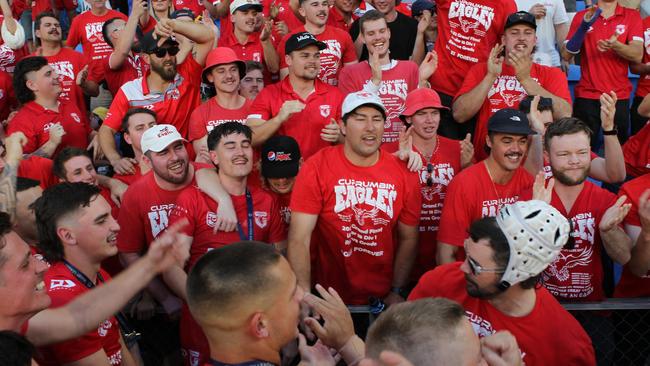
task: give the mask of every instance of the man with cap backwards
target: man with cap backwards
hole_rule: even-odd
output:
[[[215,127],[208,136],[207,143],[211,160],[218,168],[219,178],[225,190],[231,197],[237,213],[238,231],[215,233],[216,217],[218,203],[196,187],[188,187],[179,195],[170,220],[170,225],[186,219],[190,223],[181,230],[190,248],[190,258],[185,269],[190,270],[202,255],[211,250],[242,240],[255,240],[270,243],[283,252],[286,247],[286,228],[281,218],[276,199],[269,193],[249,183],[247,179],[253,168],[253,151],[251,143],[252,133],[249,127],[237,122],[226,122]],[[191,316],[185,304],[181,313],[181,345],[188,357],[185,361],[187,365],[194,365],[197,359],[201,365],[208,360],[210,352],[208,343],[200,328]],[[165,275],[165,280],[181,297],[185,298],[185,287],[187,276],[183,269],[178,269]]]
[[[155,111],[160,121],[172,124],[185,138],[188,134],[188,122],[190,114],[200,104],[201,67],[204,63],[207,54],[212,47],[213,32],[203,24],[162,18],[157,24],[155,30],[146,34],[140,42],[144,60],[151,68],[143,77],[124,84],[115,96],[106,119],[99,131],[100,146],[117,174],[134,173],[134,161],[130,158],[121,158],[115,147],[114,134],[119,131],[122,119],[129,108],[146,107]],[[185,36],[196,43],[194,47],[194,55],[188,55],[183,62],[177,65],[176,56],[180,51],[178,42],[172,37],[176,33]]]
[[[495,45],[490,52],[487,62],[476,64],[469,71],[460,89],[452,107],[454,119],[462,124],[478,114],[474,136],[475,156],[477,160],[483,160],[487,155],[484,150],[487,121],[494,112],[503,108],[517,108],[520,101],[527,95],[539,95],[553,99],[553,111],[555,119],[571,115],[570,93],[566,76],[560,69],[536,64],[531,60],[536,41],[536,22],[534,16],[527,12],[521,11],[508,16],[500,45]],[[505,55],[500,54],[505,51]]]
[[[184,188],[197,184],[195,174],[197,170],[208,167],[204,164],[190,162],[184,144],[185,140],[173,125],[161,124],[150,127],[142,134],[141,145],[144,163],[153,171],[131,184],[124,195],[118,221],[122,228],[117,239],[117,245],[123,262],[130,263],[139,258],[147,249],[149,243],[167,228],[170,216],[178,197]],[[148,291],[170,314],[180,310],[181,303],[159,280],[155,280],[148,286]],[[224,195],[217,197],[223,209],[230,202],[228,195],[222,191]],[[214,178],[212,184],[218,187],[218,179]],[[217,175],[206,168],[205,173]],[[217,220],[221,229],[227,228],[221,226],[221,220]]]
[[[488,134],[485,144],[491,149],[488,158],[464,170],[454,178],[448,187],[437,238],[437,264],[454,262],[457,250],[462,247],[466,231],[472,222],[483,217],[494,216],[503,205],[517,201],[521,191],[532,186],[534,178],[521,165],[529,144],[529,135],[536,134],[529,126],[528,119],[524,113],[513,109],[501,109],[491,116],[488,122]]]
[[[556,257],[569,238],[570,228],[568,220],[556,209],[541,201],[535,201],[517,202],[503,206],[495,217],[485,217],[473,222],[468,231],[469,237],[464,240],[466,256],[465,261],[442,265],[424,275],[409,296],[409,301],[427,297],[443,297],[460,302],[478,337],[484,337],[501,330],[507,330],[514,335],[521,350],[525,365],[579,365],[590,366],[595,364],[594,351],[588,336],[578,323],[553,297],[545,288],[536,286],[539,275]]]
[[[217,95],[203,103],[191,114],[189,122],[189,139],[192,143],[197,156],[197,161],[212,163],[208,155],[207,142],[209,132],[215,127],[223,123],[230,121],[245,123],[252,102],[238,93],[241,79],[245,74],[246,64],[239,59],[232,49],[225,47],[217,47],[208,54],[205,67],[202,74],[203,82],[214,85]]]
[[[253,145],[258,146],[275,134],[292,136],[299,143],[303,157],[308,158],[323,148],[339,141],[341,136],[336,120],[341,117],[340,108],[343,96],[337,88],[324,83],[318,79],[320,68],[320,53],[328,46],[307,32],[292,34],[287,40],[285,46],[285,60],[289,68],[289,75],[279,83],[265,87],[256,98],[251,107],[247,123],[253,130]]]
[[[419,230],[419,255],[413,270],[412,279],[417,280],[422,274],[435,266],[436,235],[448,185],[456,174],[462,169],[470,165],[473,154],[472,145],[468,138],[460,142],[437,135],[440,119],[441,109],[448,109],[441,104],[439,96],[434,90],[426,88],[419,88],[409,93],[406,99],[406,107],[400,117],[409,127],[409,134],[413,140],[413,147],[422,161],[422,167],[418,172],[421,190],[422,202]]]
[[[298,143],[291,136],[273,136],[265,142],[262,147],[261,166],[262,187],[273,194],[277,198],[280,211],[283,221],[289,226],[291,216],[290,205],[291,196],[300,167],[302,163],[302,158]]]
[[[416,175],[407,172],[406,166],[393,156],[379,149],[387,112],[377,95],[364,92],[348,94],[343,103],[343,121],[341,127],[345,139],[342,145],[325,148],[303,164],[295,184],[291,202],[292,215],[289,236],[288,258],[297,276],[299,285],[307,290],[317,283],[337,289],[346,305],[368,305],[370,297],[383,298],[388,305],[403,301],[402,290],[408,281],[412,265],[417,253],[417,229],[421,204]],[[310,249],[315,252],[315,268],[310,264]]]
[[[219,46],[231,48],[242,61],[256,61],[262,63],[265,67],[265,73],[266,81],[270,83],[270,74],[276,74],[279,70],[279,57],[272,40],[271,27],[270,22],[265,23],[260,33],[256,28],[258,20],[258,13],[263,12],[263,5],[257,0],[233,0],[230,4],[230,19],[226,18],[222,21],[222,25],[232,21],[232,30],[227,30],[223,27],[221,36],[219,40]]]
[[[560,51],[563,59],[570,61],[576,54],[580,54],[581,78],[575,88],[574,116],[585,122],[598,135],[600,131],[599,106],[598,99],[602,93],[614,93],[618,99],[615,120],[615,127],[610,130],[603,130],[604,135],[618,136],[622,144],[628,139],[629,117],[629,100],[633,87],[628,78],[629,65],[642,62],[644,36],[642,20],[638,11],[621,6],[617,0],[598,1],[598,6],[578,12],[573,18],[566,41]],[[592,139],[592,148],[597,147],[597,139]]]
[[[292,29],[289,34],[307,31],[313,35],[320,41],[326,44],[327,48],[320,53],[321,67],[319,75],[319,79],[326,83],[334,86],[338,85],[338,80],[339,74],[344,65],[346,66],[357,63],[357,56],[353,42],[348,32],[339,28],[328,24],[328,14],[330,10],[328,0],[298,0],[299,4],[298,12],[304,19],[305,25],[297,29]],[[286,35],[279,46],[280,58],[280,76],[285,78],[288,74],[288,67],[284,59],[284,55],[283,48],[290,35]]]

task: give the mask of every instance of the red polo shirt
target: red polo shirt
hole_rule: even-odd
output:
[[[20,131],[24,133],[28,140],[26,144],[23,148],[23,151],[26,155],[35,151],[49,140],[49,129],[53,124],[60,123],[66,132],[53,155],[55,155],[65,147],[70,146],[86,149],[89,143],[88,138],[90,131],[89,123],[86,115],[81,112],[74,103],[63,102],[59,102],[59,112],[51,110],[45,108],[33,101],[31,101],[22,106],[14,117],[9,123],[6,134],[10,135],[16,131]]]
[[[348,24],[345,22],[345,18],[341,13],[336,7],[337,6],[332,6],[329,11],[328,19],[327,21],[327,25],[335,27],[345,31],[349,32],[352,23]],[[353,22],[359,18],[356,14],[352,14],[352,22]]]
[[[644,47],[643,58],[642,63],[646,64],[650,63],[650,17],[647,17],[642,20],[642,27],[644,39]],[[650,74],[640,75],[640,77],[635,94],[638,97],[645,97],[650,91]]]
[[[153,110],[156,114],[159,123],[173,124],[183,136],[187,138],[190,113],[200,105],[200,88],[202,67],[189,55],[184,62],[178,65],[176,77],[163,93],[150,91],[145,77],[151,72],[149,70],[144,77],[133,80],[123,85],[114,97],[104,124],[116,131],[120,130],[122,118],[130,108],[142,107]]]
[[[306,159],[321,149],[331,144],[320,138],[322,128],[331,122],[332,117],[337,120],[341,117],[341,105],[344,97],[338,88],[328,85],[317,79],[314,85],[314,91],[304,101],[299,95],[295,93],[288,77],[281,82],[265,87],[256,98],[251,106],[248,118],[259,118],[267,121],[277,115],[285,101],[298,100],[306,105],[302,112],[295,113],[286,120],[277,131],[278,134],[292,136],[299,144],[302,156]]]
[[[620,42],[627,44],[632,41],[644,42],[641,17],[638,11],[630,9],[617,5],[613,16],[606,19],[601,15],[593,24],[587,33],[581,49],[581,78],[575,88],[575,98],[598,99],[603,92],[615,91],[619,100],[628,99],[633,88],[628,78],[628,69],[630,62],[617,55],[613,50],[602,52],[597,49],[597,41],[608,39],[616,33]],[[586,9],[577,13],[573,19],[567,39],[572,38],[583,19]]]

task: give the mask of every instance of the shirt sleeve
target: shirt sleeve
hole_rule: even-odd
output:
[[[460,96],[471,91],[482,81],[485,76],[487,72],[487,66],[484,62],[479,64],[476,64],[470,68],[454,100]]]
[[[79,16],[74,18],[70,26],[68,37],[66,41],[66,45],[72,48],[74,48],[82,42],[81,36],[79,28],[80,28],[80,22],[82,17]]]
[[[103,124],[109,127],[115,131],[120,131],[121,127],[121,123],[122,119],[128,110],[128,101],[124,93],[121,88],[120,89],[114,98],[109,108],[106,119],[104,120]]]
[[[416,286],[410,293],[408,297],[408,301],[412,301],[423,298],[439,297],[438,292],[437,294],[435,283],[441,283],[438,278],[437,272],[439,272],[439,269],[435,269],[424,274],[419,280]]]
[[[631,205],[630,210],[624,219],[624,224],[631,225],[641,227],[641,224],[638,211],[639,197],[632,192],[629,191],[629,184],[624,184],[619,191],[618,196],[619,197],[626,195],[627,199],[625,203],[630,203]]]
[[[461,247],[467,235],[466,231],[469,227],[471,223],[471,212],[473,212],[474,197],[468,193],[464,184],[465,180],[461,181],[457,178],[454,178],[448,187],[440,221],[437,238],[438,242]]]
[[[583,19],[585,11],[584,10],[575,14],[571,23],[567,36],[565,43],[572,38]]]
[[[120,252],[125,253],[141,253],[145,247],[146,238],[145,233],[145,229],[143,223],[144,218],[140,217],[139,213],[138,196],[139,193],[134,191],[134,189],[127,189],[122,202],[122,206],[119,213],[118,222],[120,226],[120,230],[118,234],[117,246]]]
[[[292,213],[299,212],[310,214],[319,214],[323,206],[323,195],[320,187],[317,163],[313,158],[307,160],[300,170],[295,183],[291,198],[290,207]]]
[[[352,72],[351,66],[344,66],[341,70],[339,77],[339,81],[338,86],[339,90],[345,95],[355,92],[360,91],[363,87],[362,83],[359,82],[358,77],[355,77]]]
[[[556,25],[567,23],[569,20],[564,3],[563,1],[559,0],[555,0],[555,4],[556,10],[553,19],[553,23]],[[525,9],[526,11],[529,9]]]
[[[642,21],[639,12],[634,10],[630,10],[630,17],[628,35],[628,43],[631,41],[638,41],[643,44],[644,40],[643,29]]]
[[[203,112],[204,108],[203,104],[201,106],[193,111],[190,116],[189,123],[189,133],[188,138],[190,142],[203,138],[207,134],[207,130],[205,125],[206,119]],[[209,100],[203,103],[209,103],[211,101]]]
[[[545,77],[542,83],[542,87],[552,94],[557,96],[565,100],[570,104],[572,104],[570,92],[566,75],[560,68],[554,67],[548,67],[544,73]]]

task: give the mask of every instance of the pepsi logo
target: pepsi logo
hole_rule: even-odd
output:
[[[267,159],[270,161],[275,161],[276,157],[276,156],[275,152],[271,151],[267,153]]]

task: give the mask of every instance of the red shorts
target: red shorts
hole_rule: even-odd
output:
[[[186,304],[184,303],[181,311],[180,330],[180,340],[185,366],[198,365],[203,365],[209,362],[210,354],[209,344],[201,328],[193,318]]]
[[[78,2],[77,0],[54,0],[54,4],[56,8],[56,9],[61,10],[63,9],[68,10],[73,10],[77,8]]]

